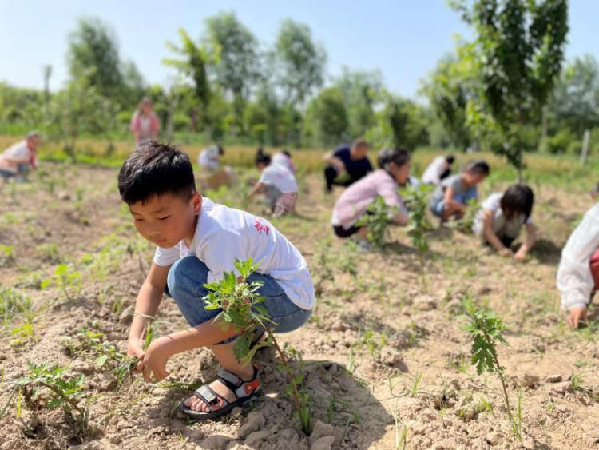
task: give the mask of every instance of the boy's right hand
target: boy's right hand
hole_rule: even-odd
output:
[[[570,309],[568,313],[567,322],[570,327],[576,329],[581,321],[585,321],[587,318],[587,308],[584,306],[578,306]]]
[[[145,355],[145,351],[143,349],[144,344],[144,340],[140,338],[130,338],[128,344],[128,348],[127,353],[129,357],[137,357],[138,361],[136,369],[137,372],[141,372],[143,369],[143,364]]]
[[[500,255],[506,257],[512,257],[513,255],[512,251],[511,250],[507,248],[504,248],[499,251]]]

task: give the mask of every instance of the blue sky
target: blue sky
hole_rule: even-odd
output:
[[[68,32],[75,27],[76,19],[82,16],[98,16],[113,27],[118,38],[122,58],[133,60],[149,83],[166,83],[173,69],[162,66],[161,59],[169,55],[164,44],[167,40],[176,40],[178,27],[184,27],[195,39],[202,34],[204,18],[221,11],[235,11],[239,19],[253,31],[263,45],[272,44],[281,20],[288,17],[309,24],[315,39],[323,43],[329,55],[327,71],[329,76],[337,75],[343,65],[356,69],[381,69],[386,85],[393,91],[406,97],[415,97],[420,79],[433,69],[438,59],[454,47],[454,37],[457,33],[468,36],[468,29],[446,5],[445,0],[297,0],[293,1],[203,0],[106,0],[90,2],[71,0],[0,0],[0,79],[19,86],[42,87],[42,65],[51,64],[54,70],[51,85],[52,90],[59,88],[67,77],[65,62]],[[593,25],[593,18],[599,17],[599,0],[570,0],[570,31],[567,58],[590,52],[599,58],[599,27]]]

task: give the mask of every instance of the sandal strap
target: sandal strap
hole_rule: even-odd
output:
[[[249,381],[243,381],[240,377],[221,367],[218,374],[218,379],[224,384],[239,398],[248,396],[261,387],[261,383],[258,379],[258,371],[255,366],[253,367],[254,373],[252,377]]]
[[[208,385],[201,385],[193,394],[206,404],[210,408],[211,412],[226,407],[230,402],[216,392]],[[218,405],[213,404],[216,401],[218,401]]]

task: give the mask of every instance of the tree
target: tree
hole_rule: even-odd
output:
[[[140,101],[146,92],[146,84],[142,75],[136,65],[133,61],[125,61],[121,63],[121,70],[123,78],[123,83],[120,103],[124,106],[128,107],[129,110]]]
[[[72,80],[84,80],[97,89],[98,93],[107,98],[117,98],[122,91],[123,85],[123,77],[117,40],[112,29],[98,18],[83,18],[78,21],[76,30],[70,34],[68,39],[67,64]]]
[[[207,63],[212,60],[207,53],[206,49],[201,47],[192,40],[187,32],[181,28],[179,34],[182,42],[180,47],[168,41],[166,46],[174,53],[181,56],[181,59],[167,58],[163,60],[163,64],[176,68],[180,74],[189,79],[193,86],[194,97],[201,106],[201,116],[200,120],[206,124],[207,118],[206,114],[210,98],[210,91],[207,73]],[[197,131],[198,113],[198,108],[192,107],[192,118],[195,130]]]
[[[52,73],[52,69],[53,71],[52,65],[47,64],[49,65],[44,65],[42,69],[43,73],[44,83],[44,91],[45,101],[48,102],[50,98],[50,80]]]
[[[342,91],[337,87],[324,88],[313,100],[308,103],[304,120],[304,136],[314,145],[333,145],[348,137],[347,133],[348,127],[348,115],[345,104]]]
[[[475,99],[476,86],[472,76],[472,65],[469,60],[452,54],[442,59],[426,80],[422,82],[421,92],[428,100],[433,113],[440,121],[452,144],[462,149],[466,149],[471,142],[471,131],[468,125],[466,113],[466,107],[469,99]]]
[[[352,71],[347,68],[343,68],[342,75],[335,81],[334,85],[342,92],[344,104],[347,111],[349,126],[349,133],[353,138],[363,135],[370,128],[376,124],[375,109],[383,101],[384,86],[381,73],[378,71]]]
[[[487,114],[496,125],[495,129],[505,143],[494,151],[503,155],[519,170],[519,178],[522,178],[522,144],[521,130],[524,125],[539,120],[542,107],[546,104],[561,70],[568,27],[567,20],[567,0],[450,0],[452,7],[462,13],[462,18],[473,27],[476,37],[475,49],[477,78],[480,95],[477,104],[470,103],[468,111],[471,121],[488,120],[481,117]]]
[[[217,82],[232,98],[238,127],[243,128],[243,110],[252,90],[260,75],[260,65],[261,57],[258,47],[258,43],[251,31],[240,22],[234,13],[221,13],[206,19],[206,30],[203,40],[207,53],[215,56],[214,62],[209,66]]]
[[[555,132],[560,131],[558,128],[566,127],[580,139],[586,129],[592,129],[599,126],[599,63],[593,55],[585,55],[574,59],[564,70],[554,90],[547,108],[547,112]]]
[[[76,152],[76,143],[79,137],[84,134],[95,134],[106,133],[116,127],[117,114],[117,107],[109,100],[100,95],[97,87],[91,86],[89,81],[83,77],[70,82],[66,88],[53,96],[46,119],[48,131],[52,137],[60,139],[64,142],[64,148],[75,160]]]
[[[274,48],[276,56],[278,69],[278,84],[283,88],[285,101],[295,104],[302,104],[315,88],[322,87],[324,80],[324,72],[327,56],[323,47],[313,42],[310,28],[304,24],[296,22],[291,19],[287,19],[282,22],[278,32]]]

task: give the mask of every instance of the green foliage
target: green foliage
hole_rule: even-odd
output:
[[[504,143],[492,150],[505,156],[510,163],[522,172],[522,127],[531,122],[539,122],[542,107],[546,104],[561,70],[568,28],[567,18],[568,14],[567,0],[548,0],[527,2],[520,0],[473,0],[471,7],[466,0],[451,0],[451,6],[462,13],[462,18],[474,28],[476,40],[471,56],[474,63],[474,72],[479,88],[477,98],[469,101],[468,110],[468,120],[486,130],[493,129]]]
[[[9,266],[14,263],[15,255],[14,246],[10,245],[6,245],[0,244],[0,267],[4,267]]]
[[[348,130],[348,113],[345,105],[342,91],[337,86],[324,89],[308,103],[304,119],[303,129],[304,137],[309,143],[321,143],[324,145],[333,145],[341,141],[347,136]]]
[[[232,327],[236,330],[238,335],[234,342],[233,351],[235,356],[238,361],[249,363],[259,348],[269,345],[274,345],[282,361],[282,368],[289,374],[290,380],[289,391],[294,400],[303,429],[309,436],[312,430],[311,408],[308,394],[300,390],[304,377],[302,372],[303,362],[301,355],[297,350],[289,346],[282,349],[278,343],[272,331],[272,321],[265,307],[261,303],[265,300],[257,293],[262,283],[248,280],[251,274],[259,268],[259,264],[255,264],[251,258],[246,261],[235,260],[236,273],[232,272],[225,273],[222,280],[204,285],[210,292],[204,299],[204,307],[209,310],[222,309],[216,319],[225,329]],[[257,329],[264,329],[266,333],[266,339],[252,344]],[[289,363],[293,357],[299,361],[299,371],[295,372]]]
[[[464,212],[462,217],[456,221],[450,222],[449,226],[463,233],[472,234],[473,230],[474,221],[481,207],[480,202],[476,199],[471,199],[467,204]]]
[[[87,358],[94,356],[96,367],[109,371],[114,375],[119,386],[125,379],[129,377],[137,362],[137,358],[131,358],[119,351],[115,345],[106,340],[105,336],[102,332],[97,332],[83,328],[79,328],[73,338],[64,338],[62,342],[65,352],[68,356],[73,356],[82,355]]]
[[[475,307],[472,302],[467,302],[465,305],[467,309],[467,315],[470,321],[466,328],[472,338],[471,353],[471,363],[476,366],[477,372],[480,375],[486,372],[496,373],[501,383],[504,400],[509,419],[515,431],[519,430],[520,436],[522,427],[521,418],[521,399],[519,399],[518,414],[515,419],[511,409],[504,372],[505,368],[499,364],[497,352],[497,345],[500,343],[507,344],[503,334],[505,330],[502,319],[491,312]]]
[[[293,104],[302,104],[315,88],[322,86],[324,79],[324,72],[327,56],[323,47],[313,42],[310,28],[304,24],[296,22],[291,19],[285,19],[281,24],[276,39],[274,49],[276,57],[278,83],[285,93],[286,102]]]
[[[44,289],[50,285],[55,284],[61,288],[64,294],[66,299],[71,300],[74,296],[79,295],[81,288],[81,275],[78,271],[73,271],[69,265],[64,264],[60,264],[55,271],[52,278],[43,281],[40,289]]]
[[[427,218],[428,200],[432,187],[427,185],[422,184],[416,187],[410,186],[402,191],[405,203],[409,211],[409,223],[407,228],[408,234],[414,246],[421,257],[429,251],[429,244],[425,233],[432,228],[430,223]]]
[[[356,222],[356,226],[363,226],[367,227],[368,237],[368,241],[378,248],[383,249],[388,230],[388,228],[393,222],[392,217],[395,212],[394,208],[388,206],[382,197],[378,197],[367,207],[367,213],[363,214],[360,219]]]
[[[20,414],[21,400],[21,392],[25,400],[25,404],[34,409],[40,408],[35,403],[39,397],[44,403],[42,407],[53,409],[60,407],[67,415],[75,419],[81,431],[86,431],[88,424],[88,413],[87,400],[85,392],[85,376],[81,374],[77,376],[65,376],[67,368],[57,365],[50,365],[46,363],[36,364],[28,361],[29,371],[28,375],[20,378],[16,381],[15,390],[19,390],[19,401],[18,408]],[[7,409],[14,396],[11,396],[3,411]],[[41,391],[47,391],[50,397],[41,395]],[[81,407],[82,400],[87,403]]]
[[[4,325],[11,323],[16,316],[23,314],[30,315],[32,312],[32,306],[30,298],[24,294],[9,287],[0,287],[0,319]]]

